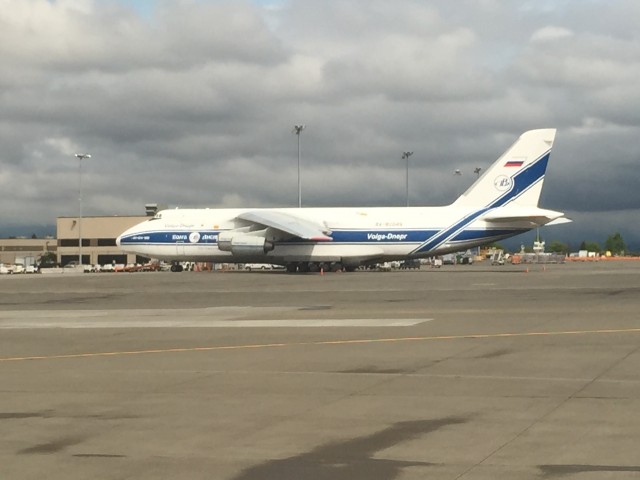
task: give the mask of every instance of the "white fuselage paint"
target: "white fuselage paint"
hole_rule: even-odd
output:
[[[562,213],[538,208],[538,202],[556,129],[539,129],[526,132],[476,180],[474,184],[451,205],[439,207],[328,208],[240,209],[189,209],[163,210],[154,218],[133,227],[118,237],[117,243],[124,251],[163,260],[178,261],[245,262],[284,264],[300,262],[341,262],[347,266],[414,257],[428,257],[491,243],[561,219]],[[222,233],[221,244],[217,239]]]
[[[471,238],[465,239],[456,239],[457,231],[452,231],[451,239],[440,242],[436,248],[420,251],[415,251],[430,238],[478,210],[467,207],[448,206],[444,207],[322,208],[288,209],[270,209],[301,217],[324,227],[335,237],[333,241],[303,241],[298,239],[276,240],[274,250],[261,255],[240,257],[229,252],[219,250],[217,243],[217,234],[223,231],[234,230],[243,226],[243,222],[237,220],[238,215],[251,209],[180,209],[163,211],[161,217],[144,222],[126,231],[119,239],[122,248],[129,252],[164,260],[204,261],[217,262],[243,262],[255,261],[271,263],[284,263],[298,261],[344,261],[351,258],[354,262],[373,260],[386,261],[410,256],[425,257],[460,250],[492,242],[531,229],[531,222],[511,222],[497,227],[479,219],[474,220],[463,228]],[[134,239],[127,243],[124,238]]]

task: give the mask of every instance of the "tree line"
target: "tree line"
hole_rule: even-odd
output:
[[[612,255],[621,256],[627,254],[628,252],[626,245],[620,233],[616,232],[608,236],[604,244],[604,249],[598,242],[592,241],[582,241],[578,250],[586,250],[592,252],[600,253],[611,252]],[[570,253],[570,248],[568,244],[554,239],[550,244],[546,246],[546,251],[556,253]]]

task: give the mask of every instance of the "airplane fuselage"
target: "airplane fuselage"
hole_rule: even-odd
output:
[[[173,261],[200,261],[242,263],[270,263],[287,265],[293,272],[311,263],[332,263],[353,267],[363,264],[399,259],[427,257],[466,249],[510,237],[542,225],[557,223],[562,220],[563,213],[539,208],[538,203],[555,134],[554,128],[527,131],[464,193],[452,205],[439,207],[320,208],[228,209],[178,209],[159,212],[155,217],[124,232],[117,241],[123,250],[154,258]]]
[[[261,262],[279,264],[305,261],[359,263],[386,261],[409,257],[428,257],[490,243],[530,230],[532,226],[531,222],[522,221],[496,226],[475,218],[457,228],[453,222],[473,216],[475,209],[450,206],[446,207],[372,208],[338,208],[272,209],[286,214],[299,215],[303,213],[305,219],[325,227],[332,241],[313,241],[296,238],[280,238],[267,232],[266,237],[273,242],[273,250],[258,254],[240,254],[219,250],[218,241],[219,233],[242,228],[243,222],[236,220],[241,213],[256,209],[185,209],[167,210],[122,235],[119,240],[120,245],[128,251],[164,260],[173,260],[223,262]],[[428,241],[449,228],[454,229],[431,246]]]

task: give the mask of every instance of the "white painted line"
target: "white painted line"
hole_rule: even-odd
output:
[[[224,320],[189,318],[169,320],[163,319],[119,318],[110,319],[92,318],[65,318],[55,319],[46,319],[0,320],[0,329],[90,329],[113,328],[257,328],[269,328],[340,327],[403,327],[415,325],[432,320],[427,318],[419,319],[390,319],[384,318],[376,319],[372,318],[350,319],[286,319],[264,320]]]
[[[328,319],[316,318],[295,318],[301,310],[308,310],[308,307],[267,307],[225,306],[187,309],[120,309],[98,310],[74,310],[0,311],[0,329],[71,328],[181,328],[192,327],[196,328],[295,327],[380,327],[409,326],[424,322],[431,319],[366,318]]]
[[[235,318],[258,315],[277,314],[299,310],[304,307],[262,307],[240,306],[226,306],[222,307],[190,308],[178,309],[119,309],[97,310],[12,310],[0,311],[0,323],[4,320],[31,319],[39,318],[43,319],[113,317],[118,318],[145,317],[164,317],[179,318],[185,316],[215,318]]]

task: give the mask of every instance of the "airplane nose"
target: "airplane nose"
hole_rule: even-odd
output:
[[[122,235],[119,235],[116,239],[116,244],[119,248],[121,245],[121,241]]]

